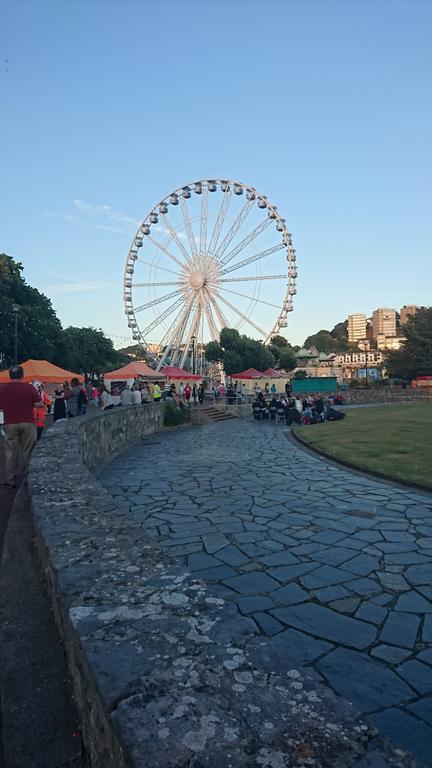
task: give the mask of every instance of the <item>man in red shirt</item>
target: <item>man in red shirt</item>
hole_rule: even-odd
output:
[[[0,386],[0,407],[3,411],[5,435],[4,443],[5,457],[5,481],[3,485],[14,488],[16,484],[16,479],[19,472],[19,463],[21,463],[21,470],[25,478],[31,451],[36,442],[37,434],[33,418],[33,409],[44,406],[40,396],[32,385],[22,382],[24,371],[21,366],[14,366],[8,371],[11,381],[6,384]]]

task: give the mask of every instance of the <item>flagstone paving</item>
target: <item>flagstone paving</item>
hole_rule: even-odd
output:
[[[216,595],[236,604],[240,614],[253,621],[257,634],[266,635],[284,649],[293,665],[305,666],[372,720],[378,729],[432,767],[432,495],[374,480],[338,467],[295,446],[288,440],[285,427],[238,420],[157,435],[125,451],[100,475],[100,481],[161,546],[166,547],[195,574],[208,582]]]

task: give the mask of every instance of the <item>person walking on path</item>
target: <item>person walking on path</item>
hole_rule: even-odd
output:
[[[33,408],[45,407],[40,395],[32,385],[21,381],[24,375],[23,366],[12,366],[9,371],[10,381],[0,387],[0,407],[3,411],[5,435],[4,443],[5,459],[5,480],[3,484],[8,487],[15,487],[18,474],[21,469],[25,479],[31,452],[37,440],[37,433],[33,415]]]

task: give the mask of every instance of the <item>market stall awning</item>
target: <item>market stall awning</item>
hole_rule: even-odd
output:
[[[85,379],[82,375],[66,370],[53,364],[46,360],[36,360],[30,359],[21,364],[24,370],[24,378],[21,380],[28,383],[37,380],[46,383],[60,383],[71,380],[73,378],[78,378],[81,383]],[[0,372],[0,383],[4,383],[10,381],[8,369]]]
[[[145,361],[133,361],[118,369],[104,373],[104,379],[120,381],[121,380],[125,380],[139,378],[152,379],[156,380],[166,378],[163,374],[158,373],[153,369],[149,367]]]
[[[231,378],[236,379],[246,379],[248,380],[253,379],[262,378],[264,374],[254,368],[249,368],[244,371],[239,373],[233,374]]]
[[[262,372],[262,377],[269,378],[280,378],[281,374],[280,371],[278,371],[272,368],[269,368]]]
[[[201,380],[202,376],[194,374],[179,367],[175,366],[167,366],[162,369],[162,375],[169,379],[188,380]]]

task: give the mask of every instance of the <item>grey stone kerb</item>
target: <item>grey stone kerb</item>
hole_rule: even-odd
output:
[[[37,546],[60,634],[63,638],[76,701],[83,721],[83,737],[92,768],[176,768],[182,766],[222,768],[319,766],[331,768],[383,768],[415,766],[409,756],[379,739],[372,727],[363,723],[351,706],[315,680],[291,667],[289,658],[267,638],[255,636],[252,624],[211,592],[181,564],[145,536],[140,525],[119,508],[90,472],[99,469],[120,449],[161,429],[163,412],[157,405],[120,408],[105,414],[96,413],[53,425],[33,453],[29,476]],[[151,438],[147,458],[151,462]]]

